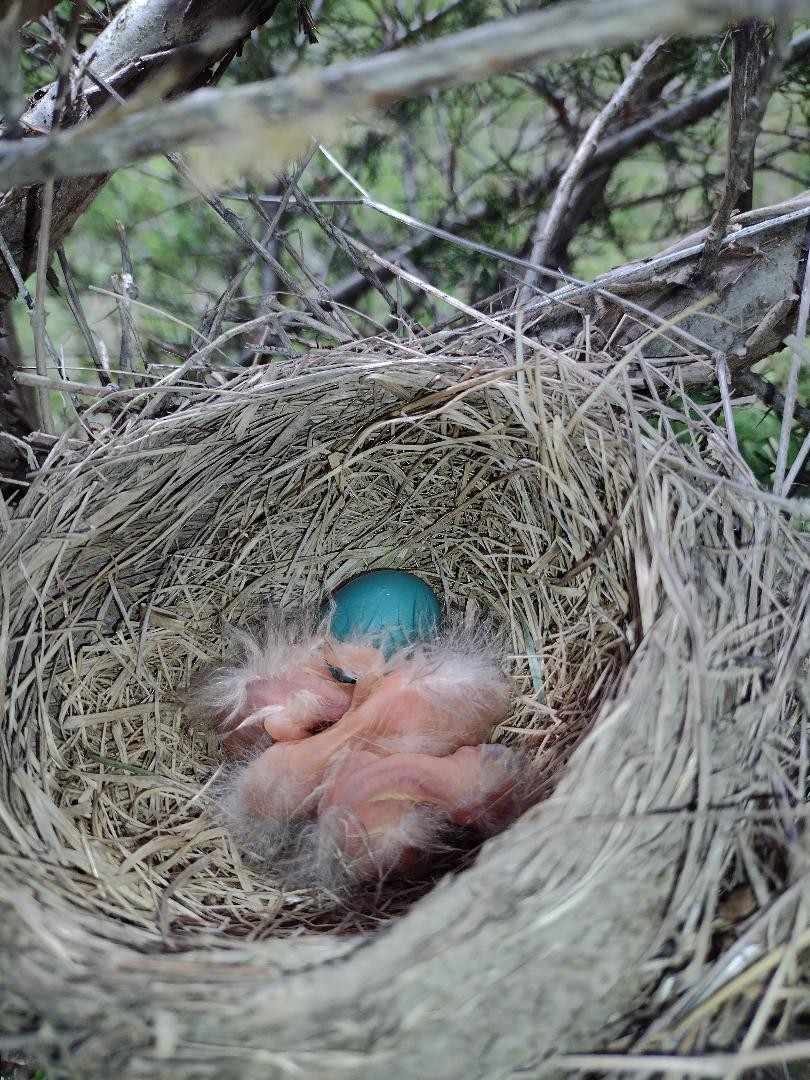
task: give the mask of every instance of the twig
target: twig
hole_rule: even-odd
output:
[[[534,266],[530,261],[510,254],[477,241],[473,241],[458,235],[449,229],[424,222],[406,213],[395,209],[373,198],[325,146],[320,146],[321,151],[327,159],[359,193],[363,205],[409,227],[428,234],[436,239],[443,240],[463,248],[492,257],[508,264],[530,269]],[[481,209],[477,207],[467,216],[456,219],[454,226],[459,228],[470,224],[484,213],[483,203]],[[570,281],[570,276],[547,268],[542,268],[548,275],[565,282]],[[418,251],[418,245],[413,243],[401,247],[402,258]],[[346,289],[351,287],[350,278],[339,288]]]
[[[807,1060],[810,1055],[810,1040],[764,1047],[737,1054],[707,1054],[696,1056],[668,1054],[568,1054],[549,1059],[547,1065],[551,1068],[585,1071],[614,1071],[621,1072],[636,1071],[659,1075],[669,1073],[684,1077],[691,1076],[702,1078],[727,1078],[733,1070],[762,1068],[789,1062]]]
[[[230,201],[254,202],[254,200],[262,204],[278,205],[283,203],[286,208],[296,208],[299,204],[297,199],[286,192],[280,195],[267,193],[257,196],[252,194],[239,192],[229,192],[224,196]],[[313,196],[308,199],[311,204],[330,206],[364,205],[366,200],[360,197]]]
[[[386,50],[399,48],[418,35],[435,29],[443,20],[457,11],[464,8],[467,0],[449,0],[441,9],[421,17],[414,18],[409,25],[398,28],[392,33],[389,40],[384,47]]]
[[[750,187],[754,177],[749,176],[755,144],[768,103],[782,72],[789,47],[788,23],[778,22],[775,27],[770,55],[764,65],[760,67],[760,57],[764,42],[765,27],[758,23],[749,24],[732,32],[733,55],[729,105],[729,128],[727,144],[726,175],[724,192],[709,229],[705,247],[694,273],[695,280],[704,280],[714,271],[719,255],[721,242],[727,231],[733,210],[737,207],[740,195]]]
[[[804,279],[800,298],[795,335],[795,344],[793,348],[782,417],[782,423],[775,467],[773,491],[782,495],[789,447],[792,420],[797,412],[796,402],[798,383],[802,362],[802,347],[807,335],[808,318],[810,314],[810,223],[805,234],[805,268]]]
[[[640,56],[631,67],[623,81],[588,127],[560,181],[555,195],[547,214],[541,214],[537,221],[529,258],[533,266],[524,276],[523,285],[517,302],[522,305],[530,299],[542,273],[540,267],[544,266],[553,247],[555,237],[570,206],[572,195],[595,152],[600,138],[636,89],[650,63],[667,40],[660,37],[647,45]]]
[[[726,77],[711,84],[693,97],[661,110],[616,134],[608,137],[598,146],[590,165],[592,169],[611,161],[617,160],[670,132],[681,130],[712,114],[726,100],[730,86],[730,78]],[[785,60],[786,65],[798,63],[805,59],[810,51],[810,31],[804,31],[791,41]]]
[[[122,269],[120,277],[116,274],[112,275],[112,289],[118,296],[117,304],[121,325],[119,360],[120,375],[118,384],[120,389],[124,387],[127,373],[132,373],[134,385],[143,385],[143,381],[135,368],[135,359],[139,356],[145,368],[145,361],[132,314],[131,300],[139,297],[134,275],[134,270],[126,236],[125,226],[120,220],[116,224],[121,249]]]
[[[254,251],[222,292],[212,313],[200,321],[200,332],[205,339],[219,333],[225,313],[229,304],[258,260],[258,254]],[[278,199],[278,206],[274,216],[260,241],[261,248],[269,251],[277,231],[278,225],[292,198],[292,188],[288,185]],[[290,358],[296,353],[292,342],[277,317],[270,325],[280,344],[279,351]],[[298,161],[293,175],[297,181],[304,173],[316,151],[314,145],[308,153],[302,156]],[[274,270],[265,264],[269,272],[276,278]],[[251,200],[255,197],[246,195],[246,199]]]
[[[398,316],[402,314],[399,309],[399,305],[375,271],[370,268],[366,260],[360,257],[354,247],[349,243],[343,230],[327,219],[299,188],[295,188],[296,198],[302,208],[318,225],[354,266],[356,270],[383,298],[391,313]]]
[[[34,305],[30,310],[30,321],[32,326],[35,358],[37,373],[43,377],[47,377],[47,365],[45,338],[45,323],[46,319],[45,304],[46,277],[49,258],[49,232],[53,207],[54,181],[49,179],[43,186],[40,224],[37,253],[36,278],[36,287]],[[48,388],[43,387],[38,390],[38,400],[41,424],[45,433],[55,434],[54,417]]]
[[[58,372],[60,368],[57,355],[46,334],[45,325],[46,321],[45,300],[48,267],[50,262],[50,234],[53,216],[55,181],[49,178],[42,186],[40,220],[37,241],[36,286],[34,307],[30,311],[30,318],[33,334],[36,369],[41,376],[47,376],[47,365],[46,352],[50,352]],[[53,125],[58,128],[66,111],[70,109],[70,71],[78,30],[78,7],[71,10],[70,24],[60,57],[59,70],[53,101]],[[40,419],[46,433],[55,434],[53,410],[48,389],[44,387],[39,392]]]
[[[52,177],[100,174],[171,148],[226,142],[242,129],[245,115],[259,117],[269,126],[282,123],[287,131],[316,128],[337,116],[385,107],[394,100],[487,78],[536,62],[576,54],[583,48],[608,49],[653,36],[677,33],[705,34],[739,18],[782,16],[787,6],[796,18],[810,14],[810,0],[722,0],[697,6],[690,0],[670,0],[665,4],[650,4],[648,0],[602,0],[596,7],[571,0],[516,18],[495,21],[409,49],[333,65],[322,70],[227,89],[201,90],[175,101],[116,118],[116,122],[93,120],[70,131],[6,145],[0,153],[0,187],[10,188]]]
[[[5,263],[14,282],[20,296],[22,296],[28,308],[32,309],[34,301],[27,287],[16,262],[2,232],[0,230],[0,255]]]
[[[170,161],[180,174],[214,210],[224,223],[236,233],[249,249],[270,266],[279,278],[294,295],[298,296],[313,316],[328,323],[334,319],[333,315],[328,311],[315,299],[307,295],[282,264],[258,241],[248,231],[233,211],[227,208],[219,197],[206,190],[194,176],[184,162],[177,155],[168,155]]]
[[[84,340],[89,354],[102,385],[111,385],[112,381],[102,362],[95,340],[83,310],[69,263],[62,244],[55,249],[66,288],[68,304]]]
[[[623,158],[665,134],[691,125],[710,115],[726,100],[731,80],[726,78],[717,81],[690,99],[659,111],[644,120],[600,141],[586,169],[585,176]],[[445,241],[489,256],[507,264],[532,270],[533,263],[460,235],[459,230],[475,232],[491,211],[486,202],[475,203],[446,223],[444,228],[421,221],[409,214],[394,210],[363,192],[359,197],[342,199],[314,198],[312,202],[360,203],[425,234],[411,239],[400,245],[392,259],[393,263],[433,246],[435,241]],[[518,184],[506,198],[518,205],[533,200],[553,182],[555,169],[543,175]],[[350,273],[330,290],[336,302],[353,304],[368,284],[360,274]],[[810,31],[795,36],[788,49],[787,64],[799,63],[810,54]],[[543,274],[569,283],[572,278],[543,267]],[[380,271],[380,278],[387,277],[386,271]]]
[[[810,454],[810,431],[809,429],[798,452],[783,484],[783,495],[788,496],[805,462]]]
[[[718,386],[720,391],[727,434],[730,444],[735,454],[739,454],[739,449],[730,392],[728,364],[725,357],[721,355],[716,360],[716,371]]]
[[[747,370],[741,372],[734,377],[734,388],[747,393],[752,393],[761,401],[779,415],[783,419],[786,411],[786,398],[778,388],[758,374]],[[794,402],[793,420],[810,431],[810,409]]]
[[[22,277],[21,273],[1,231],[0,234],[0,253],[17,287],[19,293],[24,300],[29,311],[29,319],[33,319],[33,314],[35,302]],[[44,345],[52,361],[56,365],[56,350],[46,331],[44,331],[43,336]],[[15,380],[19,381],[19,372],[15,374]]]
[[[242,271],[236,276],[222,295],[209,320],[203,319],[197,332],[206,344],[211,336],[217,337],[227,304],[256,262],[259,253],[254,249],[254,253]],[[125,100],[109,82],[88,67],[87,72],[89,78],[119,104],[123,105]],[[117,300],[122,320],[122,361],[119,371],[119,387],[123,386],[123,377],[125,369],[123,354],[125,346],[125,317],[130,315],[132,295],[128,295],[128,301],[125,312]],[[191,183],[204,198],[204,193],[193,181],[191,175],[180,158],[167,154],[166,159],[187,182]],[[132,277],[132,263],[122,224],[117,223],[121,240],[124,272]],[[182,369],[184,373],[190,360],[195,359],[198,346],[194,341],[191,346],[192,352],[186,355]],[[261,249],[266,252],[274,227],[261,240]],[[276,214],[276,222],[283,211],[283,205]],[[290,356],[293,349],[290,342]],[[114,291],[118,291],[113,281]],[[133,296],[137,300],[137,291]]]
[[[41,87],[22,119],[22,127],[34,134],[46,133],[43,139],[19,139],[20,143],[60,140],[72,134],[81,142],[92,116],[93,131],[101,138],[108,123],[114,128],[124,109],[94,111],[105,98],[85,75],[88,60],[129,96],[128,106],[135,111],[146,106],[161,107],[148,96],[166,88],[166,79],[177,89],[172,73],[185,72],[183,90],[197,89],[204,81],[216,78],[228,56],[233,55],[232,47],[223,52],[222,29],[230,27],[229,42],[233,47],[235,34],[241,42],[258,22],[269,18],[282,0],[235,0],[224,7],[213,0],[200,0],[189,7],[170,0],[140,0],[136,3],[111,5],[119,11],[106,28],[107,19],[96,14],[93,26],[102,32],[82,54],[74,71],[76,111],[70,117],[72,126],[59,132],[54,122],[55,93],[53,85]],[[107,178],[103,168],[94,183],[58,186],[50,236],[53,248],[62,241]],[[30,230],[17,228],[23,192],[0,205],[0,229],[5,232],[17,263],[28,269],[37,240]],[[13,297],[13,282],[0,265],[0,293]],[[86,3],[67,5],[75,15],[88,9]],[[55,171],[47,169],[37,184],[48,178],[57,179]],[[172,69],[164,81],[155,71]],[[12,140],[3,139],[3,151],[11,150]],[[214,75],[210,77],[210,64],[221,61]]]
[[[368,259],[374,261],[407,284],[446,304],[471,318],[475,324],[484,324],[513,339],[517,336],[515,330],[504,322],[499,322],[402,268],[396,266],[366,245],[352,237],[344,235],[347,242]],[[522,340],[532,348],[542,351],[543,347],[539,341],[524,334]]]

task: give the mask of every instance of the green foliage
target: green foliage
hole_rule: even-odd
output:
[[[763,488],[770,490],[773,486],[775,465],[781,430],[781,418],[773,411],[760,404],[734,406],[732,410],[735,432],[740,452],[754,475]],[[701,432],[703,424],[702,410],[708,412],[714,424],[723,431],[727,428],[719,391],[692,392],[689,404],[678,398],[669,403],[672,408],[685,414],[687,421],[672,420],[668,425],[681,443],[695,442],[702,453],[708,448],[708,439]],[[794,423],[789,440],[787,463],[788,471],[795,460],[807,432]],[[790,495],[805,497],[810,496],[810,460],[801,468]]]
[[[775,463],[781,428],[781,419],[772,411],[760,406],[737,406],[734,411],[734,424],[740,450],[760,484],[768,488],[772,486]],[[810,469],[806,465],[800,472],[791,494],[799,496],[810,496]],[[790,437],[787,464],[788,470],[798,454],[804,433],[795,425]]]

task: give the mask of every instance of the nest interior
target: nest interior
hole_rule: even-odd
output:
[[[708,415],[674,434],[674,410],[637,397],[626,376],[594,358],[540,352],[525,364],[494,344],[471,357],[432,352],[343,351],[317,362],[247,375],[219,392],[197,393],[165,419],[134,420],[90,447],[58,445],[9,519],[2,559],[7,717],[2,733],[3,949],[16,974],[4,1000],[7,1030],[69,1076],[115,1064],[115,1075],[286,1075],[285,1060],[308,1075],[382,1075],[414,1017],[412,1000],[396,979],[439,933],[459,938],[442,960],[494,1018],[517,1000],[544,1017],[545,1034],[495,1037],[444,1038],[449,1072],[434,1057],[429,1075],[488,1075],[505,1053],[536,1061],[575,1046],[666,1045],[666,1033],[706,999],[699,987],[718,977],[717,911],[735,888],[754,889],[754,911],[723,940],[730,951],[760,918],[771,946],[779,925],[795,938],[804,861],[801,832],[771,808],[774,790],[799,792],[805,780],[794,751],[804,724],[800,684],[807,651],[808,548],[782,500],[763,494]],[[223,761],[213,737],[189,730],[178,695],[200,665],[224,654],[223,621],[246,625],[270,603],[292,611],[314,605],[359,570],[399,566],[424,575],[456,618],[475,621],[490,613],[510,631],[514,709],[496,737],[532,748],[549,797],[438,888],[387,891],[361,913],[249,865],[211,811],[211,788]],[[444,975],[436,985],[445,1018],[470,1005]],[[343,1014],[388,972],[387,987],[352,1023]],[[595,953],[605,986],[622,986],[621,1009],[594,988]],[[654,1009],[640,999],[667,969],[670,983]],[[752,1010],[718,1028],[732,1046]],[[428,1075],[415,1048],[399,1075]],[[368,1012],[388,1015],[368,1051]],[[774,1029],[773,1009],[756,1015],[758,1040]],[[463,971],[470,948],[485,959],[483,975]],[[793,897],[774,922],[769,913],[775,895]],[[295,1011],[296,994],[307,998],[312,1028]],[[544,960],[544,971],[526,972],[525,950]],[[581,905],[599,894],[600,919]],[[708,1018],[741,1000],[730,993]],[[189,985],[189,1009],[176,998]],[[311,972],[323,972],[313,997]]]

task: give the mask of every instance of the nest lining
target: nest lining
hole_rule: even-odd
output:
[[[586,473],[572,453],[564,482],[558,481],[560,435],[533,444],[516,422],[517,392],[496,373],[469,391],[441,370],[399,371],[384,362],[377,368],[327,373],[307,392],[293,376],[227,408],[202,406],[152,426],[145,441],[139,430],[101,465],[91,460],[58,471],[59,515],[78,542],[68,562],[63,554],[51,574],[60,596],[45,617],[62,623],[47,645],[52,668],[46,694],[50,767],[44,770],[56,824],[42,822],[40,839],[67,849],[81,880],[80,903],[98,904],[155,938],[208,930],[249,936],[295,930],[321,919],[326,896],[284,895],[283,883],[246,866],[227,835],[207,813],[206,788],[222,759],[215,740],[192,735],[179,712],[177,693],[200,663],[223,654],[222,621],[253,621],[268,602],[292,609],[312,603],[362,568],[399,565],[419,570],[458,618],[490,613],[512,627],[516,707],[501,737],[529,729],[545,756],[575,744],[598,702],[598,679],[603,689],[627,643],[624,628],[629,597],[623,579],[612,573],[587,596],[573,584],[554,585],[628,497],[621,471],[608,467],[608,449],[602,436],[589,451],[608,482],[588,483],[589,504],[578,503],[569,486]],[[401,399],[427,391],[445,400],[411,417],[387,416]],[[338,434],[334,420],[349,410],[353,421]],[[539,490],[534,490],[535,462],[541,467]],[[179,892],[177,877],[189,876]]]
[[[612,385],[598,361],[583,368],[564,354],[543,356],[524,369],[488,369],[489,357],[403,359],[343,350],[326,367],[251,376],[162,420],[138,423],[86,452],[57,451],[16,512],[3,561],[8,607],[8,722],[3,735],[6,847],[13,870],[8,896],[17,914],[38,903],[72,929],[72,946],[49,944],[76,959],[92,940],[162,958],[168,950],[215,956],[219,979],[230,963],[260,962],[280,974],[353,953],[358,943],[344,932],[376,928],[409,907],[419,889],[384,895],[363,915],[248,866],[209,811],[210,784],[222,758],[214,742],[189,731],[176,695],[198,665],[222,652],[221,619],[246,624],[269,602],[293,609],[314,602],[361,569],[398,565],[421,573],[459,618],[493,612],[511,631],[515,708],[498,737],[533,747],[550,785],[603,708],[601,725],[545,811],[557,823],[607,814],[610,801],[597,783],[587,799],[572,786],[599,763],[610,772],[620,731],[620,806],[684,808],[684,793],[707,785],[694,760],[704,717],[713,717],[711,755],[717,796],[735,796],[772,771],[791,777],[799,614],[792,592],[807,562],[807,545],[754,489],[739,497],[741,462],[719,445],[715,476],[696,450],[639,420],[628,388]],[[612,855],[626,859],[627,837],[615,831],[607,843],[594,832],[547,869],[537,911],[551,919],[570,878],[605,873]],[[722,879],[734,876],[728,838],[719,844],[711,873],[700,866],[704,837],[683,844],[687,825],[657,847],[658,873],[679,860],[682,889],[701,881],[707,913]],[[489,870],[538,841],[518,825],[481,856]],[[723,710],[745,724],[760,734],[743,765]],[[742,669],[781,650],[782,683]],[[638,785],[653,729],[662,757]],[[642,938],[658,941],[664,917],[660,899]],[[762,725],[764,701],[781,733],[774,745]],[[676,885],[669,911],[681,913],[686,900]],[[649,731],[633,727],[658,703]],[[705,914],[689,930],[706,933]],[[734,573],[748,586],[729,589]]]

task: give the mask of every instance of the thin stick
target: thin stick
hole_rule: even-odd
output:
[[[518,302],[522,304],[531,298],[532,292],[541,277],[542,271],[538,268],[547,262],[556,235],[569,208],[573,193],[595,152],[600,139],[609,125],[623,108],[638,86],[650,63],[665,43],[667,38],[659,37],[646,46],[641,55],[631,67],[623,81],[589,126],[561,179],[548,213],[539,216],[535,229],[529,260],[534,266],[525,275]]]
[[[739,453],[739,449],[730,392],[728,365],[725,357],[721,355],[717,358],[716,369],[718,385],[720,390],[727,435],[735,455]]]
[[[252,251],[269,266],[290,291],[296,295],[315,318],[324,320],[327,324],[334,320],[334,315],[325,308],[314,298],[308,296],[302,289],[300,285],[260,242],[253,237],[234,212],[227,208],[219,197],[206,189],[196,178],[186,164],[176,155],[167,155],[171,163],[183,177],[211,207],[221,219],[246,245]]]
[[[59,245],[56,250],[57,257],[62,271],[67,293],[68,304],[84,340],[89,354],[102,385],[111,385],[112,379],[103,364],[94,338],[81,304],[74,277],[62,245]]]
[[[788,24],[781,21],[775,28],[770,56],[760,71],[758,67],[759,49],[752,48],[752,43],[760,43],[765,30],[760,24],[738,29],[732,34],[733,50],[732,77],[729,98],[729,124],[725,184],[722,198],[710,226],[705,247],[694,275],[696,279],[704,279],[714,271],[720,251],[721,243],[727,232],[732,212],[737,205],[740,194],[747,190],[753,179],[747,173],[766,108],[782,72],[789,47]]]
[[[780,419],[784,417],[786,405],[786,398],[773,383],[769,382],[759,374],[746,370],[735,375],[733,381],[736,388],[745,392],[754,394],[761,402],[777,413]],[[810,431],[810,408],[795,403],[792,419]]]
[[[774,475],[773,489],[776,494],[783,494],[783,488],[789,448],[791,429],[796,403],[799,376],[802,364],[801,345],[806,340],[808,320],[810,312],[810,224],[805,235],[805,272],[799,306],[795,336],[796,344],[792,349],[791,362],[786,390],[784,407]]]
[[[36,370],[41,377],[47,377],[48,366],[46,354],[45,335],[45,323],[46,319],[45,302],[46,278],[49,254],[49,237],[51,217],[53,208],[54,180],[47,180],[43,186],[42,195],[41,221],[38,241],[36,275],[36,288],[34,305],[30,312],[30,318],[33,334]],[[41,424],[44,431],[50,434],[55,434],[54,418],[49,390],[43,386],[39,388],[37,394]]]
[[[19,295],[23,297],[28,308],[33,308],[34,301],[22,277],[21,273],[2,232],[0,232],[0,253],[16,285]]]
[[[810,454],[810,432],[809,430],[803,442],[789,471],[783,485],[783,494],[788,495],[805,462]]]
[[[117,220],[116,225],[121,250],[122,270],[120,277],[114,273],[112,277],[113,291],[118,294],[117,304],[121,326],[119,357],[119,388],[123,388],[129,372],[135,385],[140,386],[145,383],[136,370],[135,362],[138,357],[145,369],[146,366],[143,350],[138,338],[137,329],[133,318],[131,300],[138,297],[133,265],[123,222]]]
[[[738,1054],[722,1054],[694,1056],[683,1055],[627,1054],[572,1054],[549,1059],[548,1066],[588,1071],[597,1070],[645,1071],[659,1075],[666,1070],[679,1075],[712,1078],[727,1078],[732,1070],[761,1068],[796,1061],[807,1060],[810,1055],[810,1040],[761,1048]]]

